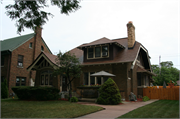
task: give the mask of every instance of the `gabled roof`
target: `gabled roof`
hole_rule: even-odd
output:
[[[31,33],[31,34],[24,35],[17,37],[6,39],[1,41],[1,51],[13,51],[14,50],[29,40],[34,37],[35,33]],[[42,41],[45,45],[49,51],[50,52],[52,53],[48,47],[43,39],[42,40]]]
[[[34,70],[35,68],[34,69],[35,66],[40,64],[43,59],[46,59],[52,66],[57,67],[59,66],[56,64],[56,60],[57,56],[49,53],[43,52],[42,51],[39,55],[27,69],[27,70],[31,71],[29,70]]]
[[[116,40],[111,40],[105,37],[102,38],[97,40],[86,44],[83,44],[77,47],[77,48],[82,49],[84,47],[94,46],[99,45],[106,44],[110,43],[115,44],[122,48],[125,48],[125,46],[119,42],[115,41]]]

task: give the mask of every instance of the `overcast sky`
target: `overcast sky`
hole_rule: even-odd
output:
[[[180,70],[180,39],[179,35],[180,31],[180,1],[178,0],[118,0],[83,0],[80,5],[83,6],[79,10],[75,12],[70,14],[69,16],[60,14],[60,10],[55,6],[47,8],[46,10],[52,13],[55,16],[53,18],[49,18],[49,21],[43,26],[42,35],[43,38],[49,47],[53,54],[57,54],[60,50],[64,52],[68,51],[84,43],[88,43],[101,38],[104,37],[112,39],[127,37],[127,29],[126,24],[130,21],[132,21],[135,27],[136,41],[140,42],[148,51],[151,58],[151,64],[159,64],[159,57],[161,54],[161,62],[166,61],[173,61],[174,66]],[[17,28],[15,26],[15,21],[12,21],[6,16],[4,6],[14,2],[11,0],[3,0],[0,11],[0,39],[2,40],[18,36],[17,32]],[[25,28],[25,31],[20,34],[22,35],[32,33],[33,31]]]

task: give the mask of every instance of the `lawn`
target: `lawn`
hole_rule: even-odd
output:
[[[21,101],[17,99],[10,99],[6,100],[1,100],[1,118],[72,118],[84,115],[90,113],[102,110],[103,109],[102,107],[94,106],[83,105],[75,103],[71,103],[67,101]]]
[[[158,101],[157,101],[147,105],[134,110],[119,117],[120,118],[179,118],[179,101],[177,100],[160,100]]]

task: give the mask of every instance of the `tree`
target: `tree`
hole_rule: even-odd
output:
[[[167,83],[170,83],[170,80],[176,84],[176,81],[179,80],[179,71],[178,69],[173,67],[173,63],[170,61],[166,61],[168,62],[161,62],[160,65],[161,63],[161,67],[160,69],[158,65],[152,65],[152,69],[155,74],[157,74],[157,76],[153,76],[152,78],[156,81],[152,84],[156,85],[160,85],[162,86],[164,81],[165,81],[167,86]]]
[[[99,91],[100,95],[97,100],[97,103],[100,104],[106,104],[106,105],[110,104],[111,106],[111,104],[116,105],[120,103],[121,101],[121,96],[118,88],[115,82],[110,78],[100,87]]]
[[[81,71],[81,66],[79,61],[74,54],[69,53],[71,52],[64,53],[60,52],[57,54],[58,58],[57,57],[56,62],[59,67],[59,68],[55,70],[55,74],[60,74],[60,75],[65,77],[67,79],[67,83],[66,84],[69,90],[69,97],[71,97],[72,86],[71,83],[73,80],[79,77],[80,77]]]
[[[31,1],[21,0],[15,0],[15,2],[12,6],[12,4],[10,4],[5,7],[7,11],[6,10],[7,17],[8,15],[10,19],[15,20],[16,20],[17,32],[18,33],[20,34],[23,30],[24,32],[24,28],[29,28],[35,30],[33,29],[37,26],[41,26],[45,24],[48,19],[49,16],[53,17],[53,15],[52,13],[41,10],[42,9],[46,7],[48,7],[47,2],[47,0],[35,0]],[[51,0],[51,5],[56,6],[60,8],[60,13],[64,14],[69,15],[69,13],[74,12],[80,8],[81,6],[79,5],[80,1],[81,0]]]

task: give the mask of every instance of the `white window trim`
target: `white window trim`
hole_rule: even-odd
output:
[[[105,45],[103,45],[91,47],[87,48],[87,59],[98,59],[105,58],[109,58],[109,53],[110,55],[109,50],[109,45],[107,44]],[[104,57],[102,55],[102,48],[103,46],[107,46],[108,48],[108,56]],[[100,47],[101,49],[101,56],[99,57],[95,57],[95,47]],[[93,58],[88,58],[88,50],[89,48],[93,48]]]

